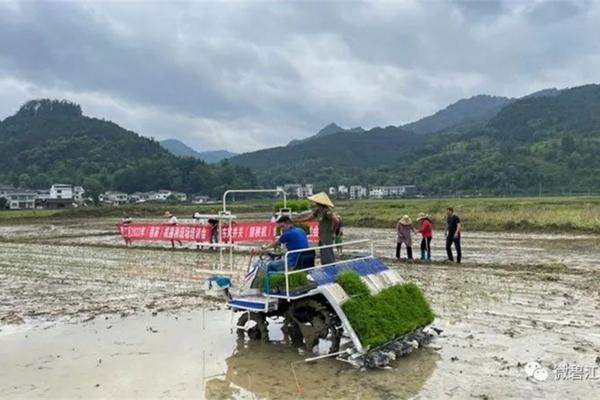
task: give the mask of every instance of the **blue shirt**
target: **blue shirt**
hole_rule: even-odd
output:
[[[280,236],[278,241],[283,244],[285,244],[288,251],[301,249],[305,249],[309,248],[308,238],[304,230],[300,228],[296,227],[292,227],[287,230]],[[288,268],[292,269],[296,266],[300,252],[296,253],[288,254]]]

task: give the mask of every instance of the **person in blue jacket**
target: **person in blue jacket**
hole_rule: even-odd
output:
[[[305,249],[309,249],[309,242],[306,232],[302,229],[294,225],[289,217],[284,215],[278,218],[277,222],[278,226],[281,230],[281,234],[278,239],[267,245],[263,246],[263,249],[276,248],[284,244],[287,250],[287,251]],[[283,271],[285,268],[285,260],[283,259],[271,261],[268,265],[268,271]],[[294,269],[298,263],[298,260],[302,252],[296,252],[287,255],[288,263],[288,269]]]

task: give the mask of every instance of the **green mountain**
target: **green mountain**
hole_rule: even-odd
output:
[[[184,143],[176,139],[168,139],[160,141],[159,140],[159,144],[165,149],[174,155],[181,157],[188,157],[199,158],[200,153],[188,146]]]
[[[527,96],[503,107],[498,114],[482,127],[460,132],[447,132],[431,139],[428,144],[406,161],[406,174],[426,191],[432,193],[456,193],[477,192],[501,194],[522,193],[538,193],[539,189],[553,193],[596,192],[600,190],[600,102],[600,85],[587,85],[561,91],[550,96]]]
[[[466,99],[462,99],[454,103],[430,116],[426,117],[414,122],[404,125],[403,128],[417,133],[429,134],[465,125],[474,125],[487,123],[492,118],[505,106],[516,100],[512,98],[483,95],[479,95]]]
[[[219,162],[233,157],[237,155],[237,153],[231,152],[227,150],[216,150],[210,151],[199,152],[199,156],[198,158],[210,164]]]
[[[296,139],[289,142],[288,145],[295,145],[299,143],[305,142],[309,140],[339,133],[361,133],[365,131],[362,127],[357,127],[346,129],[341,127],[334,123],[330,123],[319,131],[318,133],[314,135],[304,139]]]
[[[260,177],[260,182],[266,185],[279,184],[293,182],[317,182],[323,185],[334,184],[341,175],[348,174],[355,175],[357,170],[394,162],[409,154],[422,146],[426,140],[425,136],[406,131],[401,128],[391,126],[384,128],[376,128],[366,132],[352,132],[344,131],[315,138],[289,146],[278,147],[242,154],[231,159],[231,163],[253,169]]]
[[[216,163],[232,157],[237,154],[226,150],[220,150],[199,152],[188,146],[184,143],[176,139],[167,139],[158,142],[160,145],[174,155],[181,157],[191,157],[202,160],[208,163]]]
[[[517,99],[480,96],[455,103],[422,124],[420,133],[409,132],[403,127],[376,128],[360,133],[339,132],[318,137],[291,146],[268,149],[240,155],[231,159],[231,163],[248,167],[255,171],[261,183],[267,186],[291,182],[312,183],[322,189],[330,185],[345,184],[379,185],[386,184],[415,184],[428,194],[482,193],[487,194],[537,194],[540,188],[545,192],[559,193],[600,191],[600,122],[600,85],[588,85],[564,90],[548,89]],[[469,104],[476,108],[474,112],[464,109]],[[452,119],[448,117],[450,111],[457,112]]]
[[[55,182],[68,182],[83,186],[89,191],[96,194],[103,190],[112,189],[130,192],[163,189],[170,189],[191,193],[218,194],[227,186],[246,187],[255,185],[255,178],[249,170],[226,163],[211,166],[200,160],[176,157],[161,147],[159,143],[127,130],[109,121],[84,116],[80,106],[69,102],[45,99],[29,101],[14,115],[0,122],[0,181],[23,187],[44,188]]]

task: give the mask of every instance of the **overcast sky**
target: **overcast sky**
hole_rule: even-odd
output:
[[[280,2],[90,2],[0,1],[0,119],[13,114],[25,100],[45,97],[71,100],[81,104],[85,114],[114,121],[127,128],[158,139],[177,138],[199,150],[226,149],[241,152],[288,143],[289,139],[310,136],[332,120],[345,127],[401,125],[432,113],[461,98],[483,93],[516,97],[548,87],[567,87],[600,82],[600,1],[518,1]]]

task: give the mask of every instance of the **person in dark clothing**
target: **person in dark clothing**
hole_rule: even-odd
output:
[[[301,222],[313,219],[319,220],[319,246],[329,246],[334,244],[336,228],[340,221],[339,217],[333,210],[334,205],[326,193],[322,192],[307,198],[308,200],[315,204],[316,208],[311,211],[302,213],[294,218],[294,222]],[[322,265],[330,264],[335,262],[335,255],[332,247],[320,249],[320,257]]]
[[[407,260],[413,260],[412,249],[412,235],[415,231],[413,226],[412,221],[408,215],[404,215],[399,221],[397,225],[397,235],[396,258],[398,262],[402,259],[400,258],[401,252],[401,245],[405,243],[407,254]]]
[[[219,241],[219,220],[211,218],[207,220],[211,228],[210,244],[211,243],[218,243]],[[210,248],[214,250],[215,249],[212,245]]]
[[[462,254],[461,251],[461,245],[460,241],[461,235],[461,227],[462,229],[461,221],[458,215],[454,214],[454,210],[451,206],[447,210],[447,218],[446,241],[446,249],[449,262],[450,261],[454,261],[452,250],[452,244],[454,244],[456,251],[456,262],[461,263]]]

